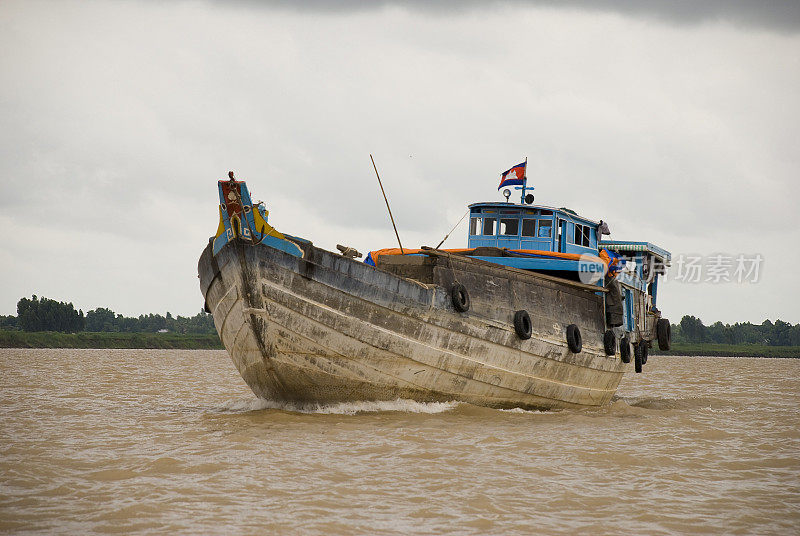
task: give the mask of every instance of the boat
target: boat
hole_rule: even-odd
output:
[[[387,248],[371,251],[363,262],[355,249],[338,245],[338,253],[315,246],[311,240],[276,230],[263,203],[252,202],[247,184],[231,174],[218,182],[220,224],[200,257],[198,268],[201,291],[222,343],[243,379],[259,398],[290,403],[311,404],[408,399],[423,402],[457,401],[497,408],[555,409],[603,406],[611,401],[626,370],[642,371],[654,343],[666,351],[671,343],[670,324],[655,306],[659,279],[669,265],[671,253],[651,243],[603,240],[609,225],[581,216],[569,209],[536,204],[524,179],[519,203],[509,201],[510,189],[503,190],[504,201],[469,204],[468,248]]]

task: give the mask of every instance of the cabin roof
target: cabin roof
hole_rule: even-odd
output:
[[[535,204],[527,205],[503,202],[479,202],[468,205],[471,211],[474,208],[495,208],[499,209],[542,210],[548,210],[563,214],[568,219],[579,219],[585,222],[591,223],[595,225],[599,225],[599,222],[574,213],[570,210],[566,211],[562,208],[548,206]]]
[[[599,248],[605,248],[617,252],[644,252],[649,253],[661,258],[664,261],[671,261],[671,253],[649,242],[630,241],[604,240],[597,243]]]

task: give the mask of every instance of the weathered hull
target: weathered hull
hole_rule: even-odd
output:
[[[555,408],[604,405],[610,401],[622,377],[624,366],[618,355],[606,356],[602,344],[604,326],[602,297],[590,291],[510,269],[454,257],[416,257],[411,265],[381,269],[305,244],[303,259],[266,246],[233,241],[215,255],[207,247],[199,262],[200,284],[222,342],[245,381],[259,397],[276,400],[319,403],[406,398],[421,401],[462,401],[493,407]],[[448,291],[455,280],[468,288],[473,305],[464,313],[455,311]],[[533,337],[521,341],[512,324],[515,310],[526,309],[532,319]],[[565,336],[566,325],[576,323],[583,333],[583,350],[575,355],[568,349]]]

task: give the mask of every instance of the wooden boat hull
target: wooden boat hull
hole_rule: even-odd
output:
[[[201,288],[222,342],[243,378],[257,396],[272,400],[323,404],[347,401],[409,399],[425,402],[457,400],[490,407],[563,408],[604,405],[612,399],[625,369],[618,355],[607,356],[603,348],[604,318],[603,297],[587,287],[484,262],[442,254],[401,259],[377,268],[301,242],[302,258],[263,244],[255,245],[236,239],[227,244],[214,256],[210,244],[200,257],[199,272]],[[463,314],[454,308],[449,290],[458,281],[470,292],[471,308]],[[516,334],[513,323],[514,312],[523,309],[530,313],[533,336],[525,341]],[[567,324],[579,325],[584,345],[578,354],[568,349],[565,332]]]

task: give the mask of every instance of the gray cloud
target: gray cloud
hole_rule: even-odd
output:
[[[706,23],[725,22],[743,26],[757,27],[785,32],[797,32],[800,27],[800,3],[786,0],[557,0],[378,0],[371,2],[356,0],[308,0],[304,1],[282,0],[239,0],[243,4],[298,11],[312,11],[331,14],[340,14],[346,12],[361,12],[389,8],[399,8],[420,11],[444,17],[472,10],[488,10],[506,7],[543,7],[551,9],[614,13],[628,17],[639,17],[656,20],[666,24],[695,25]]]
[[[215,182],[233,168],[267,204],[274,226],[328,248],[345,242],[363,251],[394,245],[394,237],[368,156],[374,153],[405,245],[436,244],[474,201],[500,198],[494,189],[499,172],[528,155],[537,200],[611,222],[615,238],[650,240],[676,253],[761,253],[766,258],[763,282],[748,286],[670,284],[660,297],[669,317],[694,314],[706,320],[800,320],[793,304],[800,295],[800,284],[786,277],[800,261],[794,245],[800,238],[794,214],[800,187],[795,179],[800,161],[794,146],[800,132],[796,34],[725,25],[661,24],[623,14],[598,17],[596,8],[561,9],[519,4],[451,11],[447,21],[425,9],[377,9],[329,13],[214,3],[88,2],[7,2],[0,4],[0,184],[0,226],[4,231],[0,259],[6,284],[0,288],[0,314],[13,312],[17,298],[34,293],[72,301],[85,309],[106,305],[127,315],[156,311],[191,314],[200,308],[195,261],[217,223]],[[463,224],[446,244],[457,248],[466,242]]]

